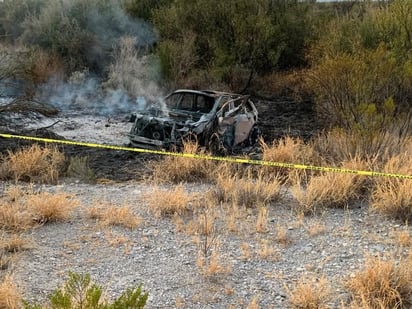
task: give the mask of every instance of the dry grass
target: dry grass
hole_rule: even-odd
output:
[[[12,256],[10,254],[6,254],[5,252],[0,251],[0,271],[7,270],[10,266],[12,262]]]
[[[18,201],[25,196],[27,192],[24,191],[22,187],[14,185],[14,186],[7,187],[5,190],[5,198],[10,202],[16,202]]]
[[[40,223],[63,221],[67,220],[78,205],[78,201],[74,199],[68,194],[62,192],[53,194],[45,192],[34,193],[29,189],[26,191],[18,187],[11,187],[6,190],[5,198],[0,201],[0,228],[9,231],[24,231]]]
[[[324,222],[316,220],[306,227],[307,231],[310,236],[314,236],[323,234],[327,232],[327,227]]]
[[[209,256],[204,256],[202,252],[198,256],[196,263],[198,267],[201,274],[206,277],[210,277],[218,275],[226,274],[230,273],[231,269],[230,265],[223,262],[224,259],[220,253],[218,248],[215,248]]]
[[[252,249],[250,245],[246,242],[242,242],[240,245],[241,257],[243,260],[249,260],[252,256]]]
[[[269,241],[265,239],[261,241],[261,242],[257,252],[259,258],[265,260],[277,261],[280,259],[280,255],[278,251],[273,247],[271,246]]]
[[[3,178],[12,178],[16,181],[27,181],[31,182],[33,181],[45,183],[56,183],[62,170],[65,160],[64,154],[59,151],[57,147],[43,147],[43,148],[36,144],[35,144],[30,147],[19,150],[14,153],[9,150],[8,154],[3,163],[3,175],[0,175]]]
[[[342,207],[347,206],[348,202],[359,197],[363,193],[365,185],[365,178],[355,174],[345,173],[336,173],[328,172],[308,179],[302,178],[295,185],[291,187],[291,191],[298,204],[298,211],[305,214],[314,213],[327,207]],[[357,158],[342,163],[342,168],[353,170],[356,169],[363,170],[366,164],[365,162]]]
[[[247,208],[254,208],[266,206],[280,197],[281,182],[276,176],[265,177],[261,172],[256,176],[250,172],[245,175],[233,174],[222,173],[217,176],[215,189],[212,192],[212,196],[218,203],[222,202],[227,203],[235,203],[239,206],[243,206]]]
[[[345,282],[346,287],[350,293],[352,298],[352,305],[356,307],[376,309],[381,308],[411,308],[412,304],[412,255],[407,258],[399,260],[391,259],[386,261],[379,258],[368,258],[365,269],[357,273]]]
[[[410,221],[412,218],[412,181],[408,179],[380,177],[375,179],[376,183],[375,188],[372,193],[371,200],[371,209],[387,216],[405,221]],[[412,175],[412,158],[410,154],[406,153],[405,154],[392,157],[385,165],[384,172],[389,173],[408,175]]]
[[[216,228],[215,228],[217,216],[216,212],[212,209],[207,209],[199,214],[197,221],[197,232],[199,235],[206,236],[213,236],[216,232]]]
[[[218,275],[226,274],[230,272],[231,268],[229,264],[223,262],[224,258],[221,253],[221,249],[220,232],[217,227],[217,213],[215,208],[206,208],[201,210],[194,222],[195,222],[195,232],[197,236],[196,241],[199,249],[196,263],[201,274],[206,277],[212,277]]]
[[[268,211],[266,207],[260,207],[259,210],[257,217],[256,226],[256,231],[259,233],[266,233],[268,230]]]
[[[72,196],[66,193],[62,192],[52,194],[47,192],[42,192],[38,194],[29,195],[25,203],[28,211],[32,214],[33,221],[41,223],[52,222],[62,222],[67,220],[70,216],[72,212],[76,209],[79,204]]]
[[[259,303],[259,298],[258,296],[254,296],[253,298],[247,306],[246,309],[258,309],[260,308]]]
[[[225,225],[225,229],[230,233],[239,234],[245,230],[245,225],[249,224],[246,219],[251,211],[253,210],[240,207],[236,202],[221,204],[223,212],[220,216],[222,220]],[[258,221],[255,222],[258,224]]]
[[[210,236],[215,234],[216,230],[215,230],[217,218],[219,217],[218,213],[215,209],[210,207],[200,209],[194,213],[192,219],[189,219],[185,225],[184,222],[184,218],[178,214],[174,215],[173,219],[175,226],[177,225],[180,230],[185,232],[188,235],[193,236],[191,235],[198,236]]]
[[[16,231],[20,231],[25,230],[33,226],[33,223],[31,215],[28,211],[25,204],[19,203],[12,203],[0,201],[0,228],[5,230]]]
[[[155,183],[171,183],[178,184],[184,182],[189,182],[210,181],[214,179],[214,175],[217,168],[218,163],[208,160],[191,158],[187,158],[175,156],[165,156],[162,160],[153,162],[150,166],[152,173],[152,178]],[[183,152],[191,154],[206,154],[204,151],[200,149],[197,143],[189,142],[184,142]]]
[[[18,289],[11,276],[7,275],[0,283],[0,308],[9,309],[16,309],[21,307],[21,295]]]
[[[280,244],[281,246],[286,247],[292,243],[292,239],[289,234],[288,231],[288,229],[282,226],[277,225],[276,228],[276,233],[275,238],[276,242]]]
[[[301,138],[285,137],[273,142],[271,146],[261,141],[263,151],[263,155],[262,159],[266,161],[280,162],[283,163],[306,164],[314,164],[318,162],[318,156],[311,145],[304,143]],[[280,175],[283,181],[287,181],[291,175],[295,175],[297,173],[289,174],[295,170],[287,168],[265,167],[261,169],[265,175],[272,175],[276,173]]]
[[[354,157],[359,157],[367,159],[375,159],[376,163],[388,161],[391,158],[402,153],[410,152],[412,148],[412,138],[410,137],[401,136],[397,133],[393,133],[388,130],[385,132],[374,133],[370,132],[363,132],[371,134],[367,140],[359,134],[355,132],[348,132],[341,129],[336,129],[323,134],[321,134],[314,139],[311,144],[317,153],[321,154],[323,160],[335,164],[349,160]]]
[[[327,304],[331,297],[329,287],[329,283],[327,279],[323,277],[318,279],[314,278],[310,279],[302,279],[291,289],[286,288],[289,296],[289,301],[292,308],[307,309],[315,309],[328,308]]]
[[[192,205],[199,202],[197,194],[191,194],[186,191],[182,185],[178,185],[171,190],[165,188],[155,187],[151,193],[145,195],[145,200],[148,204],[149,209],[158,217],[163,216],[171,216],[176,214],[180,215],[185,213],[190,210]]]
[[[97,220],[105,226],[123,226],[127,228],[132,229],[136,228],[140,224],[142,220],[139,216],[135,215],[129,206],[120,206],[112,205],[106,202],[100,203],[93,205],[87,209],[87,214],[89,218]]]
[[[32,247],[29,240],[17,234],[13,234],[11,235],[4,235],[0,237],[0,252],[13,253],[15,253],[26,250]]]
[[[406,230],[398,231],[395,236],[397,243],[402,247],[410,247],[412,244],[412,236],[409,230],[405,229]]]

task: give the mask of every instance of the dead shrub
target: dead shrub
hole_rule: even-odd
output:
[[[318,157],[312,146],[304,143],[304,141],[300,138],[296,138],[287,136],[277,141],[274,141],[270,146],[261,140],[261,144],[263,151],[263,160],[268,161],[284,163],[303,164],[316,164],[318,161]],[[292,170],[288,168],[267,166],[269,167],[263,167],[262,170],[265,175],[270,175],[277,174],[281,176],[284,181],[287,181],[289,175]]]
[[[175,156],[166,156],[160,161],[153,162],[151,166],[153,180],[157,183],[171,183],[178,184],[184,182],[209,181],[213,179],[213,174],[217,167],[215,162],[208,160]],[[199,148],[198,143],[187,141],[184,143],[183,152],[190,154],[207,154]]]
[[[259,233],[266,233],[268,230],[268,211],[266,207],[260,207],[257,216],[256,227],[256,231]]]
[[[328,229],[324,222],[320,221],[314,221],[306,227],[307,231],[309,236],[315,236],[325,234],[328,230]]]
[[[25,195],[26,193],[23,189],[23,188],[19,186],[13,185],[14,186],[7,187],[5,190],[5,197],[11,202],[17,202],[22,199]]]
[[[171,216],[175,214],[181,215],[185,213],[190,210],[191,206],[198,201],[198,196],[195,194],[191,194],[186,191],[182,185],[178,185],[171,190],[165,188],[155,187],[151,193],[145,195],[145,199],[148,204],[149,209],[158,217],[163,216]]]
[[[291,244],[292,244],[293,240],[287,228],[283,227],[284,226],[277,225],[276,228],[276,232],[275,239],[278,244],[285,248]]]
[[[235,203],[239,206],[243,206],[249,208],[255,208],[259,206],[266,206],[280,197],[281,182],[277,176],[264,176],[262,172],[255,176],[250,172],[244,176],[237,174],[223,173],[218,175],[216,181],[217,182],[214,190],[212,190],[212,198],[218,202],[231,203]]]
[[[296,185],[292,186],[291,189],[292,194],[298,203],[298,212],[306,214],[310,213],[314,213],[321,209],[328,207],[342,207],[348,204],[350,200],[358,198],[362,194],[364,187],[365,177],[349,173],[334,173],[330,172],[306,179],[300,178]],[[358,158],[342,163],[341,167],[345,169],[355,170],[358,169],[363,170],[366,163]]]
[[[298,212],[306,214],[311,213],[315,213],[319,210],[329,207],[343,207],[354,194],[352,182],[355,176],[348,174],[323,174],[323,175],[312,177],[305,187],[298,183],[291,188],[291,192],[298,203]]]
[[[355,274],[344,283],[351,296],[353,306],[361,308],[409,308],[412,304],[412,266],[412,255],[407,258],[399,260],[391,259],[386,261],[380,258],[368,258],[364,269]]]
[[[33,194],[28,196],[25,202],[27,209],[32,216],[32,220],[39,223],[66,221],[69,217],[71,213],[78,205],[78,201],[74,199],[68,194],[63,192],[51,194],[53,193],[43,192],[37,194]]]
[[[325,133],[320,134],[312,140],[311,144],[315,151],[321,155],[323,161],[333,164],[338,164],[356,157],[369,161],[373,161],[375,167],[381,167],[376,165],[387,161],[392,157],[408,151],[410,152],[412,145],[412,141],[410,137],[400,136],[395,131],[388,129],[382,132],[371,133],[369,142],[364,144],[358,133],[341,129],[334,129]]]
[[[139,96],[144,92],[146,98],[152,100],[156,100],[161,92],[158,86],[154,81],[152,68],[154,64],[153,59],[147,56],[142,56],[136,48],[137,41],[135,37],[125,36],[120,38],[119,44],[113,54],[114,61],[109,68],[108,79],[103,85],[103,87],[113,89],[122,89],[132,96]]]
[[[410,232],[407,228],[403,229],[405,230],[399,231],[394,235],[396,239],[395,239],[397,243],[398,244],[402,247],[410,247],[412,243],[412,236]]]
[[[0,238],[0,252],[13,253],[15,253],[26,250],[30,248],[30,244],[29,240],[19,235],[14,234],[12,235],[2,235]]]
[[[16,309],[21,307],[21,295],[18,289],[18,288],[14,282],[12,277],[8,274],[0,283],[0,308],[9,309]]]
[[[372,209],[390,217],[402,220],[403,221],[410,221],[412,218],[412,184],[410,180],[395,179],[391,179],[385,184],[378,184],[372,194],[371,207]]]
[[[231,269],[229,265],[227,265],[223,262],[222,261],[223,258],[219,252],[219,251],[215,250],[211,252],[210,256],[206,257],[203,255],[199,254],[197,261],[197,265],[199,269],[201,274],[206,277],[210,277],[222,274],[226,274],[230,272]]]
[[[25,230],[33,226],[32,218],[30,214],[27,210],[25,204],[0,201],[0,228],[5,230],[16,231],[20,231]]]
[[[130,229],[134,229],[140,224],[142,219],[138,216],[134,214],[129,206],[120,206],[112,205],[108,203],[98,203],[100,204],[94,205],[87,210],[88,216],[92,219],[98,220],[104,225],[109,226],[114,225],[119,226],[123,226]]]
[[[64,67],[62,60],[56,55],[51,54],[45,51],[38,48],[34,48],[27,52],[27,57],[28,61],[27,66],[25,73],[26,78],[36,85],[44,84],[44,83],[48,82],[51,78],[55,78],[59,76],[63,77]]]
[[[327,302],[331,299],[331,294],[329,288],[329,283],[327,279],[323,277],[319,278],[314,278],[308,279],[303,278],[291,289],[287,288],[288,293],[289,297],[289,302],[292,308],[307,309],[315,309],[328,308]]]
[[[261,241],[257,254],[261,259],[266,260],[278,261],[280,258],[280,254],[275,248],[270,245],[270,241],[269,241],[266,239],[265,239]]]
[[[412,218],[412,183],[410,179],[406,179],[389,177],[377,177],[375,180],[376,184],[371,197],[371,209],[390,217],[406,221],[410,221]],[[392,158],[385,164],[384,172],[395,174],[412,175],[412,159],[409,153],[404,153],[406,154],[399,155]]]
[[[3,180],[11,179],[13,176],[12,172],[10,168],[9,163],[6,159],[5,156],[0,156],[0,179]]]
[[[41,147],[37,144],[33,144],[32,146],[17,151],[14,153],[8,150],[8,155],[5,160],[4,166],[7,171],[6,173],[9,177],[13,177],[15,181],[30,181],[28,182],[36,181],[48,183],[56,183],[63,167],[65,159],[64,154],[59,151],[57,147]]]

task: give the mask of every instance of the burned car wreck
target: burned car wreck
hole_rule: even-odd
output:
[[[249,96],[215,91],[181,90],[177,90],[166,96],[162,102],[156,102],[143,110],[132,114],[130,121],[133,123],[129,136],[131,146],[156,149],[181,149],[185,140],[190,139],[195,139],[199,145],[214,153],[224,154],[229,153],[249,153],[258,143],[260,131],[257,125],[258,113],[256,108]]]

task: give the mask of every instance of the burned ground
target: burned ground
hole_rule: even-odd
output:
[[[259,125],[262,131],[262,135],[265,141],[269,143],[283,136],[289,135],[295,137],[299,136],[307,140],[319,131],[320,126],[317,120],[313,105],[310,101],[297,101],[282,98],[282,99],[267,101],[261,100],[256,103],[257,108],[259,112]],[[94,172],[97,178],[103,178],[118,181],[124,181],[134,179],[141,179],[148,173],[148,161],[160,159],[162,156],[115,150],[89,148],[82,146],[77,146],[59,145],[58,147],[64,152],[67,158],[75,156],[88,158],[89,166]],[[65,139],[52,131],[53,127],[47,129],[4,131],[1,133],[10,133],[56,139]],[[0,153],[4,155],[8,150],[12,151],[29,145],[33,142],[23,140],[2,138],[0,136]]]

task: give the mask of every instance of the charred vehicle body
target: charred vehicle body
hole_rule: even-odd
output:
[[[189,90],[177,90],[166,96],[162,102],[158,102],[139,112],[134,113],[130,119],[133,124],[129,136],[131,146],[156,149],[163,149],[180,148],[186,139],[195,139],[199,145],[215,153],[248,153],[257,145],[260,131],[257,125],[258,113],[256,108],[249,96],[222,92]]]

